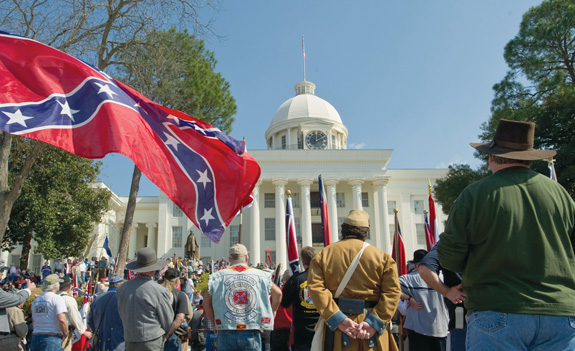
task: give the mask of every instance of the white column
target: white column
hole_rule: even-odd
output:
[[[138,223],[133,223],[131,227],[130,240],[128,254],[128,258],[131,260],[134,256],[137,251],[137,233]]]
[[[276,234],[276,264],[281,263],[284,270],[287,266],[287,248],[286,239],[285,216],[285,186],[287,183],[287,178],[278,178],[272,180],[272,184],[275,185],[275,192],[276,222],[275,220]]]
[[[157,223],[151,222],[146,224],[146,228],[148,228],[148,235],[147,246],[153,248],[155,251],[157,248],[156,237],[156,233],[155,228],[157,227]]]
[[[379,227],[379,231],[376,235],[376,243],[377,247],[388,253],[391,253],[391,249],[389,227],[388,216],[387,193],[387,185],[389,182],[389,176],[379,178],[374,181],[374,185],[376,185],[377,189],[377,200],[379,207],[379,212],[375,214],[375,220]]]
[[[355,179],[350,179],[349,183],[352,187],[352,191],[353,209],[362,210],[363,210],[362,203],[362,187],[363,179],[357,178]]]
[[[307,178],[298,180],[298,183],[301,187],[300,193],[301,207],[301,223],[302,247],[311,246],[313,245],[312,238],[312,228],[311,213],[310,190],[310,186],[313,182],[313,179]]]
[[[337,179],[326,179],[324,182],[327,188],[326,193],[328,204],[328,210],[330,222],[330,226],[332,242],[333,244],[339,240],[338,234],[339,230],[338,225],[337,200],[336,191]]]
[[[257,183],[252,192],[253,196],[253,202],[251,208],[249,209],[250,213],[250,221],[251,229],[249,234],[250,242],[250,247],[247,249],[250,253],[250,261],[254,264],[258,264],[261,260],[261,252],[260,245],[261,241],[260,228],[260,219],[259,196],[259,188],[261,184],[261,180],[257,182]],[[242,231],[244,231],[245,226],[243,226]],[[244,233],[241,234],[244,236]]]

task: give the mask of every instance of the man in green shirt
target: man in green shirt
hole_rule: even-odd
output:
[[[530,169],[531,161],[552,158],[556,151],[533,149],[535,123],[501,120],[492,141],[484,144],[471,144],[474,148],[489,155],[489,165],[492,175],[472,184],[463,190],[452,209],[437,248],[441,265],[445,268],[463,274],[462,287],[466,294],[465,305],[469,314],[467,341],[467,350],[575,350],[575,257],[573,244],[575,223],[575,204],[564,188],[556,182]]]

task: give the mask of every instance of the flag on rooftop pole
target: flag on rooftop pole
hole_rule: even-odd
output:
[[[399,210],[395,209],[395,229],[394,234],[393,247],[392,258],[396,261],[398,268],[398,276],[400,276],[408,273],[407,270],[405,250],[397,214]]]
[[[291,195],[291,193],[288,189],[286,203],[286,210],[285,221],[287,238],[287,250],[289,266],[293,274],[301,272],[300,271],[299,257],[298,252],[296,234]]]
[[[439,235],[438,222],[437,220],[435,204],[432,195],[432,189],[430,181],[428,179],[429,201],[429,215],[430,233],[433,239],[433,245],[439,241]]]
[[[327,200],[323,183],[323,179],[320,174],[318,178],[319,182],[319,193],[321,213],[321,221],[323,233],[324,243],[324,248],[332,243],[330,226],[329,221],[329,217]]]
[[[429,252],[435,245],[434,237],[431,234],[428,218],[428,212],[424,210],[424,219],[425,223],[424,226],[426,242],[427,251]]]
[[[109,246],[109,241],[107,233],[105,239],[103,246],[107,254],[110,258],[114,258],[113,257],[111,250]]]
[[[183,113],[157,104],[130,87],[112,78],[102,71],[82,61],[34,40],[0,32],[0,131],[43,141],[83,157],[94,159],[102,158],[109,153],[120,153],[130,158],[141,171],[169,197],[206,236],[218,244],[225,229],[239,211],[251,201],[250,195],[260,175],[260,166],[246,151],[244,142],[233,139],[211,125]]]
[[[551,158],[547,160],[548,162],[548,176],[553,180],[557,181],[557,176],[554,165],[555,164],[555,160],[552,158]]]

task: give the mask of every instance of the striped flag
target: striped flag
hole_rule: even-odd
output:
[[[407,270],[405,250],[403,241],[400,229],[400,226],[398,221],[397,210],[395,210],[395,230],[394,234],[393,247],[392,258],[396,261],[398,268],[398,276],[400,276],[408,273]]]
[[[323,233],[324,243],[324,248],[332,243],[331,238],[331,233],[329,221],[328,207],[327,200],[323,183],[323,179],[320,174],[318,178],[319,180],[319,191],[321,214],[321,220]]]
[[[436,213],[435,204],[432,195],[431,184],[429,180],[428,179],[429,199],[428,197],[429,205],[429,229],[430,233],[433,238],[433,242],[436,243],[439,241],[439,234],[438,223]]]
[[[293,212],[291,195],[290,197],[288,194],[286,202],[286,215],[285,220],[286,226],[288,259],[289,265],[291,270],[293,274],[300,272],[300,268],[298,252],[294,219]]]

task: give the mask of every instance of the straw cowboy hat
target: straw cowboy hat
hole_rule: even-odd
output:
[[[137,253],[137,258],[126,264],[126,268],[131,271],[138,272],[149,272],[159,270],[165,267],[169,263],[162,259],[158,259],[156,253],[155,249],[147,247],[140,249]]]
[[[533,148],[535,129],[535,123],[529,122],[514,121],[501,119],[498,126],[492,141],[485,143],[470,143],[471,146],[481,152],[505,158],[518,160],[531,161],[546,159],[550,158],[556,155],[556,151],[550,150],[538,150]]]

